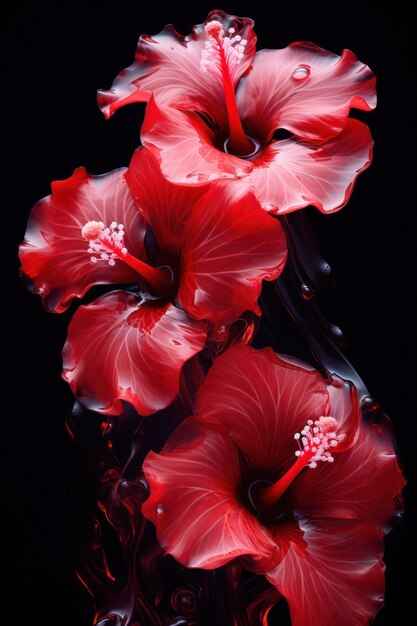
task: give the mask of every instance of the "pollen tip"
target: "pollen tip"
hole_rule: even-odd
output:
[[[331,416],[322,416],[316,420],[308,420],[307,423],[300,432],[295,434],[294,437],[297,441],[299,448],[295,453],[295,457],[304,457],[309,467],[313,469],[317,467],[317,461],[334,462],[334,458],[329,450],[338,446],[344,435],[337,435],[338,424],[337,420]]]
[[[86,223],[81,230],[81,233],[84,238],[89,241],[99,238],[103,231],[105,227],[104,223],[92,220]]]
[[[89,242],[89,246],[87,252],[92,255],[91,260],[94,264],[101,260],[106,262],[111,266],[115,266],[115,259],[125,257],[128,251],[123,240],[124,234],[124,224],[119,224],[115,221],[111,222],[110,227],[106,227],[104,223],[100,221],[91,220],[86,223],[81,230],[82,237]]]
[[[321,416],[317,422],[319,422],[317,424],[321,432],[325,434],[336,431],[338,427],[338,423],[336,419],[331,416]]]
[[[212,20],[206,24],[205,29],[206,33],[211,37],[217,37],[223,35],[224,30],[223,29],[223,25],[217,20]]]
[[[236,35],[233,27],[229,28],[226,34],[222,23],[217,20],[212,20],[205,25],[205,31],[208,36],[201,54],[200,65],[202,72],[209,72],[222,82],[224,78],[224,72],[228,73],[233,77],[244,55],[245,46],[247,42],[240,35]]]

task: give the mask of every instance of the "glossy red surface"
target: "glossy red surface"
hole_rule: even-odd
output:
[[[122,168],[101,176],[90,176],[83,167],[79,167],[68,180],[52,182],[52,194],[41,200],[33,207],[29,220],[24,241],[19,250],[22,274],[30,280],[33,291],[40,295],[45,306],[50,311],[63,312],[69,305],[74,297],[81,298],[91,286],[99,284],[126,283],[137,281],[137,274],[126,264],[117,261],[113,267],[105,263],[92,263],[88,248],[88,242],[82,235],[82,228],[90,221],[98,221],[108,225],[112,222],[123,223],[125,227],[125,242],[130,252],[139,258],[144,255],[144,240],[146,225],[142,217],[136,209],[123,175],[126,170]]]
[[[191,320],[184,311],[170,304],[141,303],[137,297],[124,291],[114,291],[95,300],[92,304],[80,307],[70,323],[67,340],[63,352],[63,377],[71,386],[74,393],[88,408],[107,414],[119,414],[122,410],[121,400],[130,402],[141,415],[152,414],[170,404],[178,393],[180,372],[184,362],[203,348],[206,337],[206,330],[203,322]]]
[[[150,453],[143,464],[152,493],[142,508],[144,515],[154,523],[161,546],[187,567],[215,568],[239,555],[246,555],[245,566],[265,575],[289,603],[293,625],[365,625],[381,606],[384,591],[383,534],[389,527],[401,502],[401,493],[404,482],[399,469],[390,433],[381,425],[363,426],[355,389],[347,383],[326,381],[316,370],[299,362],[282,360],[270,349],[257,351],[249,347],[238,346],[230,349],[216,360],[197,395],[196,416],[185,420],[167,442],[160,454]],[[333,464],[320,462],[315,469],[307,468],[295,478],[278,502],[268,511],[257,511],[245,494],[257,480],[275,481],[294,464],[295,434],[306,422],[323,415],[333,416],[347,445],[335,448]]]
[[[295,43],[281,50],[261,50],[255,54],[256,41],[251,20],[236,18],[220,12],[211,12],[205,23],[196,26],[189,37],[182,37],[170,26],[153,38],[144,35],[139,41],[135,63],[117,77],[110,91],[99,93],[99,103],[107,117],[122,105],[135,101],[147,101],[148,105],[141,133],[142,142],[155,153],[167,178],[176,183],[194,185],[220,179],[239,179],[246,188],[252,190],[264,208],[275,213],[286,213],[312,204],[324,212],[333,212],[343,207],[350,197],[356,178],[371,163],[373,142],[367,126],[348,119],[351,107],[368,111],[376,107],[375,75],[348,49],[339,56],[309,43]],[[230,25],[242,36],[242,58],[238,62],[224,55],[222,42],[236,35],[227,33]],[[212,22],[224,27],[216,38],[208,56],[206,46],[213,38],[206,29]],[[286,140],[274,140],[274,132],[282,128],[291,136]],[[249,142],[245,144],[245,131]]]

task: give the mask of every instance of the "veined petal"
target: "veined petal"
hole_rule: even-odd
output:
[[[333,522],[319,519],[312,521],[299,519],[300,531],[296,533],[277,528],[274,535],[279,548],[277,554],[284,556],[278,565],[265,571],[266,577],[286,599],[290,609],[292,626],[363,626],[367,626],[370,620],[382,606],[385,585],[384,576],[384,566],[382,562],[383,546],[382,535],[377,529],[362,522],[355,521]]]
[[[251,162],[226,153],[219,149],[216,144],[217,138],[216,133],[208,127],[197,113],[177,110],[171,107],[158,105],[152,97],[147,106],[141,132],[142,143],[154,153],[160,163],[163,174],[169,180],[177,184],[196,185],[205,184],[222,178],[237,179],[252,171],[253,167]]]
[[[336,135],[344,129],[351,107],[368,111],[376,107],[376,79],[370,68],[361,63],[351,51],[344,50],[341,57],[318,47],[311,43],[295,43],[281,50],[261,50],[256,54],[252,70],[241,81],[237,95],[238,106],[244,125],[260,125],[268,129],[269,137],[277,128],[284,128],[306,141],[322,142]]]
[[[252,160],[254,167],[253,172],[238,183],[249,187],[254,193],[263,207],[275,214],[284,214],[309,205],[315,206],[324,213],[330,213],[341,209],[349,199],[358,175],[369,166],[372,158],[373,143],[369,129],[365,124],[349,118],[343,131],[334,138],[319,146],[292,139],[273,142],[262,150],[259,156]]]
[[[281,224],[262,210],[252,194],[246,194],[236,201],[228,192],[228,186],[213,186],[194,207],[184,229],[183,234],[180,288],[178,294],[179,301],[189,314],[199,319],[206,319],[219,324],[230,324],[247,309],[259,315],[260,311],[257,302],[262,286],[263,279],[270,280],[277,278],[284,268],[287,252],[285,236]]]
[[[238,451],[232,440],[222,428],[208,427],[192,418],[187,418],[175,431],[160,454],[149,452],[143,467],[152,494],[142,507],[143,514],[155,524],[159,543],[165,550],[185,566],[212,569],[221,566],[240,555],[253,554],[268,558],[274,553],[276,546],[269,534],[237,499],[240,477],[240,465]]]
[[[178,300],[188,313],[197,319],[206,319],[219,324],[229,324],[247,309],[259,314],[257,303],[263,279],[273,280],[282,272],[286,258],[286,244],[283,230],[278,221],[265,214],[253,194],[247,193],[236,195],[234,185],[225,185],[189,187],[169,183],[162,174],[156,157],[148,150],[141,148],[136,151],[126,175],[126,179],[138,206],[154,233],[160,248],[180,255]]]
[[[353,446],[348,450],[336,455],[334,463],[325,467],[319,464],[313,471],[308,471],[299,477],[296,487],[291,492],[291,506],[300,516],[309,518],[324,517],[331,520],[338,519],[352,519],[386,529],[395,521],[396,514],[401,513],[402,503],[402,492],[405,482],[400,471],[391,435],[384,427],[376,424],[361,427],[358,437]]]
[[[146,222],[151,227],[160,248],[165,251],[177,253],[180,251],[183,230],[191,211],[200,198],[207,192],[208,186],[200,186],[196,187],[175,185],[171,183],[163,176],[157,158],[148,150],[144,148],[139,148],[135,152],[125,176],[127,182],[138,209],[142,214]]]
[[[275,501],[254,500],[272,509],[260,508],[259,518],[249,506],[246,493],[255,480],[283,479],[293,454],[284,441],[294,444],[293,433],[311,420],[328,420],[326,428],[334,428],[338,436],[350,426],[358,431],[358,405],[348,386],[324,381],[318,372],[298,361],[278,357],[269,349],[259,351],[238,345],[216,359],[197,395],[196,417],[185,420],[171,437],[160,455],[150,454],[144,465],[152,493],[143,509],[145,516],[155,524],[159,541],[165,550],[187,566],[209,569],[220,566],[239,555],[248,569],[265,575],[289,603],[292,622],[295,626],[366,626],[381,606],[384,591],[383,534],[400,503],[403,483],[395,458],[389,433],[382,425],[361,426],[357,437],[347,437],[352,444],[326,463],[297,470]]]
[[[22,273],[28,277],[32,283],[34,292],[40,295],[46,308],[55,312],[62,312],[67,308],[74,297],[82,297],[92,285],[103,284],[137,282],[137,273],[123,262],[117,262],[112,266],[105,262],[92,263],[88,249],[89,245],[80,232],[88,221],[102,222],[108,227],[112,222],[123,223],[125,230],[124,240],[132,255],[143,257],[144,249],[143,245],[146,225],[135,207],[133,199],[123,178],[124,168],[99,176],[89,175],[84,168],[78,168],[68,180],[52,182],[52,194],[39,202],[33,207],[23,244],[19,247]]]
[[[190,319],[184,312],[172,305],[147,302],[140,304],[137,297],[124,291],[114,291],[99,298],[89,305],[80,307],[75,314],[69,327],[67,340],[63,352],[63,377],[70,385],[75,395],[90,409],[107,414],[119,414],[122,410],[121,400],[128,402],[142,415],[149,415],[169,405],[175,397],[179,388],[179,377],[183,363],[201,350],[205,342],[206,330],[203,323]]]
[[[133,102],[147,102],[152,94],[160,104],[178,104],[187,108],[207,112],[218,121],[225,118],[224,95],[220,83],[210,73],[201,71],[201,57],[207,37],[205,30],[206,24],[214,20],[221,23],[226,33],[231,28],[235,28],[235,33],[247,41],[242,59],[234,78],[235,84],[252,63],[255,54],[256,36],[253,30],[253,20],[231,16],[221,11],[217,10],[211,12],[204,23],[194,26],[190,35],[186,37],[179,34],[172,26],[168,26],[159,34],[152,36],[144,35],[140,37],[136,51],[135,62],[118,75],[109,91],[102,90],[98,91],[98,103],[104,114],[109,117],[120,107]]]
[[[247,346],[235,346],[216,359],[206,378],[205,383],[198,393],[196,403],[196,415],[203,421],[222,424],[254,468],[262,469],[268,475],[278,474],[286,469],[295,459],[296,446],[293,435],[303,428],[309,418],[313,420],[329,413],[329,397],[324,379],[318,372],[308,367],[295,366],[281,359],[269,348],[257,350]]]

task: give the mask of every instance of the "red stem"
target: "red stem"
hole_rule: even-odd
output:
[[[299,456],[295,462],[287,472],[275,483],[269,487],[265,487],[257,493],[256,498],[257,502],[263,507],[270,507],[276,504],[294,480],[310,461],[313,455],[311,452],[305,452],[303,455]]]
[[[155,292],[155,293],[159,295],[168,293],[171,286],[171,279],[167,272],[163,270],[155,268],[138,259],[129,253],[123,254],[118,257],[138,273],[141,277],[145,279]]]
[[[124,254],[122,253],[120,248],[108,241],[102,243],[103,244],[122,261],[128,265],[142,277],[152,288],[156,295],[164,295],[169,293],[172,283],[171,278],[167,272],[161,269],[157,269],[138,259],[128,252]]]

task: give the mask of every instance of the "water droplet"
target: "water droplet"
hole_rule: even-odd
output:
[[[331,271],[331,266],[326,262],[325,262],[321,265],[321,269],[322,273],[328,276],[330,275]]]
[[[330,329],[333,335],[338,339],[342,339],[343,337],[343,333],[341,329],[337,325],[333,324],[331,324],[330,327]]]
[[[301,292],[302,296],[305,300],[311,300],[314,296],[314,291],[306,284],[302,284],[301,288]]]
[[[162,504],[158,504],[156,508],[156,515],[159,517],[163,516],[164,512],[164,508]]]
[[[375,399],[368,395],[363,398],[361,402],[362,408],[365,410],[370,411],[374,410],[377,406],[377,403]]]
[[[310,73],[310,70],[308,66],[299,66],[294,70],[291,77],[297,81],[304,80],[309,77]]]

